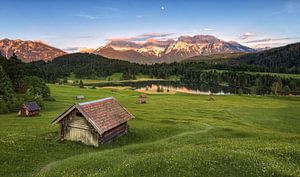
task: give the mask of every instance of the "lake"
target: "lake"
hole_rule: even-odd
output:
[[[157,92],[168,93],[168,92],[172,93],[176,92],[193,94],[206,95],[214,94],[215,95],[229,95],[233,93],[228,92],[224,92],[222,89],[218,90],[210,90],[209,88],[195,89],[190,88],[187,86],[182,86],[162,85],[158,85],[152,84],[152,85],[144,87],[138,88],[135,90],[142,92]]]
[[[202,83],[192,84],[194,83],[183,83],[179,81],[166,81],[160,80],[162,81],[130,81],[118,82],[100,83],[86,84],[87,86],[91,86],[93,85],[99,87],[124,86],[128,86],[138,91],[147,92],[145,91],[153,92],[157,92],[158,88],[158,87],[163,89],[163,91],[167,93],[167,91],[172,92],[177,92],[195,94],[200,94],[207,95],[211,94],[220,95],[227,95],[234,94],[238,93],[238,88],[234,87],[225,86],[217,85],[213,85]],[[249,91],[247,90],[243,90],[244,93],[249,93]]]

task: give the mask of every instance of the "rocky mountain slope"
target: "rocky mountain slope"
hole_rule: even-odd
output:
[[[15,53],[22,61],[27,62],[42,60],[47,61],[51,60],[59,56],[65,55],[67,53],[59,49],[52,47],[41,42],[29,41],[24,41],[17,39],[18,40],[2,39],[4,40],[0,40],[0,50],[1,54],[7,58],[9,58]]]
[[[149,40],[143,43],[139,43],[130,41],[112,41],[105,46],[99,48],[94,51],[95,54],[101,55],[109,58],[125,60],[142,63],[149,63],[166,62],[181,61],[187,58],[195,56],[203,56],[215,54],[234,53],[240,52],[244,53],[255,52],[255,50],[232,41],[228,42],[209,35],[197,35],[195,36],[183,36],[179,37],[176,41],[174,40],[159,41],[154,39]]]

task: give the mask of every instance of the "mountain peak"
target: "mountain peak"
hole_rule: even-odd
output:
[[[169,39],[165,40],[149,39],[144,42],[122,41],[112,41],[105,46],[107,47],[100,47],[93,53],[105,56],[111,58],[126,60],[131,61],[140,61],[141,58],[145,59],[144,63],[168,62],[179,61],[190,57],[202,55],[221,54],[225,53],[248,52],[254,52],[255,50],[232,41],[228,42],[217,38],[211,35],[201,35],[189,36],[180,36],[177,40]]]
[[[14,53],[24,62],[28,62],[40,60],[44,60],[46,61],[51,60],[59,56],[64,55],[67,53],[59,49],[52,47],[41,42],[29,41],[24,41],[20,39],[11,40],[11,39],[6,38],[1,40],[0,41],[0,50],[2,55],[9,59]]]
[[[178,38],[178,41],[190,43],[211,43],[220,42],[221,40],[213,36],[209,35],[197,35],[193,36],[182,36]]]

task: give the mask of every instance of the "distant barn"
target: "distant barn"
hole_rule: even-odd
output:
[[[68,109],[61,115],[52,122],[52,125],[56,123],[60,124],[60,129],[59,133],[62,140],[80,141],[88,145],[98,146],[111,140],[118,136],[125,134],[128,130],[128,126],[127,121],[134,117],[134,116],[125,109],[116,99],[112,97],[102,99],[83,103],[75,104]]]
[[[147,95],[145,94],[141,94],[138,99],[137,102],[139,104],[146,104]]]
[[[76,100],[82,100],[86,98],[82,95],[78,95],[77,97],[76,95]]]
[[[41,110],[40,106],[35,102],[26,102],[24,103],[20,106],[20,108],[18,114],[23,117],[34,116],[39,115],[39,111]]]

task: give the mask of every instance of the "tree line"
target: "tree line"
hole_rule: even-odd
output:
[[[36,101],[43,108],[43,100],[51,98],[50,94],[50,90],[43,79],[33,75],[26,75],[25,68],[26,64],[23,63],[14,55],[8,60],[0,55],[0,113],[6,113],[16,111],[23,102],[30,101]]]
[[[221,85],[236,88],[238,93],[241,94],[245,93],[248,94],[252,94],[263,95],[268,94],[279,95],[300,94],[300,81],[295,79],[288,78],[284,78],[274,75],[250,74],[243,72],[227,71],[223,72],[212,70],[214,71],[189,71],[185,72],[182,76],[181,81],[187,83],[199,84],[204,83],[213,85],[217,86]]]

